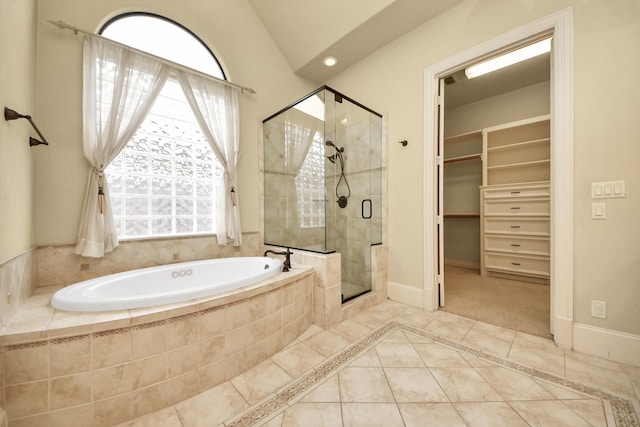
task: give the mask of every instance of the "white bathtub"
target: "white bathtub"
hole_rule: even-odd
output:
[[[280,259],[265,257],[237,257],[178,263],[129,271],[92,279],[68,286],[58,291],[52,296],[51,306],[57,310],[89,312],[119,310],[147,307],[212,296],[256,283],[281,272],[283,263]]]

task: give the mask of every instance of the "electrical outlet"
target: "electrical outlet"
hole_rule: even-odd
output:
[[[604,301],[592,300],[591,303],[591,316],[597,318],[606,319],[606,302]]]

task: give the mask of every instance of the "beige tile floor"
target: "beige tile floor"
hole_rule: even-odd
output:
[[[133,427],[216,427],[262,425],[270,427],[306,426],[572,426],[639,426],[640,368],[620,364],[556,348],[552,341],[440,311],[429,313],[389,300],[327,330],[313,326],[288,347],[249,371],[195,397],[122,426]]]

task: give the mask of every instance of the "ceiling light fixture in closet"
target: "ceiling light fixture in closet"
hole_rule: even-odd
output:
[[[477,77],[534,57],[550,52],[551,46],[551,38],[547,38],[519,49],[473,65],[465,69],[466,76],[470,79]]]

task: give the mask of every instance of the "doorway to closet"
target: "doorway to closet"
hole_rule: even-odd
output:
[[[440,203],[442,235],[439,254],[442,270],[441,278],[446,285],[446,299],[443,286],[439,303],[442,310],[489,323],[544,337],[550,338],[551,209],[550,205],[551,177],[551,111],[550,54],[546,53],[477,78],[468,78],[463,68],[442,78],[440,83],[442,140],[441,155],[442,179]]]
[[[438,200],[443,196],[439,185],[442,181],[439,172],[442,168],[438,141],[443,138],[444,126],[438,126],[439,121],[444,118],[439,103],[439,82],[450,74],[479,59],[494,56],[499,52],[546,34],[553,35],[551,77],[551,156],[553,160],[550,166],[552,179],[550,192],[551,216],[550,244],[552,248],[550,266],[550,328],[555,344],[564,349],[572,349],[574,322],[574,243],[574,191],[573,172],[574,166],[573,97],[573,63],[572,59],[573,33],[573,15],[570,7],[531,22],[502,35],[431,65],[425,69],[425,132],[423,204],[424,226],[424,276],[422,308],[430,311],[437,310],[444,294],[444,252],[439,250],[443,228],[442,212],[438,210]],[[443,258],[438,258],[441,251]]]

